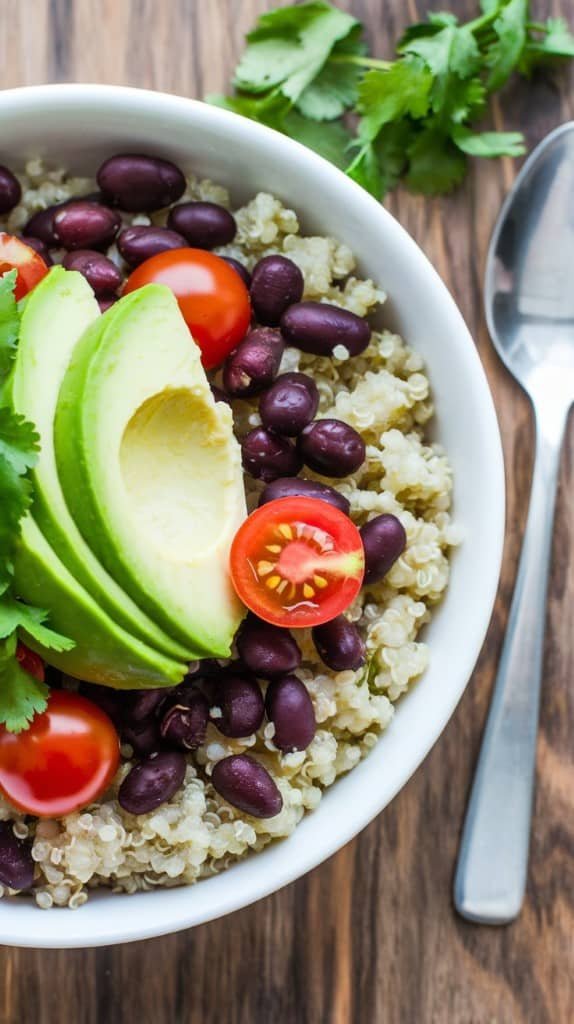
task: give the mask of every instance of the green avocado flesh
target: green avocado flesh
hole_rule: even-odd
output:
[[[67,506],[91,550],[118,584],[159,626],[184,645],[217,657],[227,657],[243,612],[230,583],[228,561],[230,544],[246,513],[240,450],[234,435],[231,412],[225,403],[215,403],[195,345],[171,291],[162,285],[149,285],[122,298],[84,334],[74,351],[59,393],[54,434],[57,470]]]
[[[175,685],[183,679],[187,666],[163,655],[139,641],[113,622],[74,578],[55,554],[32,518],[28,516],[23,523],[21,540],[16,553],[14,578],[16,594],[27,602],[50,610],[50,626],[75,640],[76,646],[69,652],[59,653],[44,648],[25,634],[24,641],[51,664],[75,677],[121,689],[149,688]]]
[[[148,617],[105,570],[83,538],[67,506],[58,477],[53,439],[53,428],[59,390],[76,343],[85,330],[93,324],[99,326],[100,312],[92,291],[84,277],[55,266],[28,297],[23,306],[17,356],[8,386],[8,398],[14,409],[35,424],[41,440],[41,456],[31,476],[34,488],[33,517],[54,552],[80,585],[93,597],[102,612],[107,613],[112,621],[140,640],[173,659],[186,661],[197,657],[195,646],[177,643]],[[52,608],[51,602],[39,594],[42,607]],[[63,623],[62,632],[70,634]]]

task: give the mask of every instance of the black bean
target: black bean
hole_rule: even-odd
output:
[[[57,242],[69,250],[105,248],[113,242],[121,224],[121,220],[117,212],[96,203],[84,201],[74,201],[62,206],[53,216],[53,232]]]
[[[255,679],[245,674],[239,675],[230,672],[222,675],[217,682],[214,697],[215,706],[222,711],[221,717],[213,717],[213,722],[220,732],[229,737],[238,738],[249,736],[259,728],[262,722],[264,713],[264,701],[259,685]]]
[[[244,621],[236,638],[238,652],[242,661],[257,677],[270,678],[294,671],[301,664],[301,652],[293,636],[288,630],[265,622],[250,613]]]
[[[164,700],[166,700],[171,693],[171,688],[153,688],[137,691],[133,691],[125,695],[127,699],[126,717],[130,724],[140,724],[151,718],[156,714]]]
[[[213,767],[212,780],[214,788],[228,803],[251,816],[259,818],[270,818],[280,813],[283,803],[278,787],[266,769],[258,762],[246,754],[227,756]]]
[[[261,427],[257,427],[248,433],[242,442],[242,455],[244,469],[254,477],[268,483],[282,476],[292,476],[297,474],[302,467],[302,460],[296,449],[288,440],[272,434]]]
[[[101,313],[105,312],[118,301],[118,296],[114,295],[110,295],[108,296],[103,296],[98,299],[98,305]]]
[[[46,244],[41,239],[30,236],[22,235],[21,239],[24,243],[34,250],[43,259],[47,266],[51,266],[53,262]]]
[[[118,795],[118,801],[123,809],[135,815],[149,813],[172,798],[182,785],[185,777],[186,761],[184,754],[179,752],[160,752],[145,759],[133,767],[121,784]]]
[[[365,571],[364,584],[374,584],[383,578],[405,549],[406,543],[406,533],[399,519],[391,514],[382,514],[367,522],[360,530],[361,537],[365,553]]]
[[[31,888],[34,880],[34,872],[35,866],[32,857],[32,843],[28,840],[19,839],[14,835],[12,821],[0,821],[0,884],[15,890],[25,890]]]
[[[132,212],[149,212],[166,207],[180,198],[185,190],[186,184],[184,176],[177,166],[168,160],[137,154],[120,154],[106,160],[99,169],[96,176],[98,185],[107,198],[124,210]]]
[[[159,727],[156,719],[152,719],[139,723],[125,724],[121,734],[122,742],[127,743],[132,747],[135,754],[139,757],[146,757],[159,751],[162,745]]]
[[[167,224],[169,229],[176,231],[185,237],[190,246],[210,250],[218,246],[226,245],[233,241],[237,230],[236,222],[232,214],[222,206],[216,203],[200,201],[193,201],[174,206],[169,213]]]
[[[261,396],[259,410],[263,425],[268,429],[285,436],[297,436],[313,419],[319,406],[319,393],[314,380],[306,374],[295,372],[281,374],[269,389]]]
[[[349,516],[350,504],[348,500],[334,488],[318,482],[298,477],[285,477],[272,482],[265,487],[259,498],[259,506],[284,497],[303,496],[325,501]]]
[[[227,393],[233,396],[246,398],[258,394],[272,383],[278,371],[284,349],[283,339],[278,331],[267,328],[257,328],[250,331],[226,360],[223,370],[223,386]]]
[[[57,212],[67,205],[67,201],[63,203],[56,204],[45,209],[37,212],[29,219],[24,229],[24,235],[37,238],[47,246],[54,247],[59,244],[54,232],[54,218]]]
[[[138,226],[127,227],[119,233],[117,240],[117,247],[122,257],[130,267],[135,267],[155,255],[162,252],[181,248],[188,246],[184,237],[176,232],[163,227],[149,226]]]
[[[232,257],[222,256],[222,257],[239,275],[249,290],[252,278],[248,269],[239,261]]]
[[[102,685],[85,682],[81,682],[77,691],[83,696],[90,700],[109,716],[116,728],[121,729],[125,718],[129,697],[126,692]]]
[[[196,749],[205,742],[207,727],[209,719],[209,705],[205,697],[199,689],[194,689],[181,697],[167,703],[166,708],[162,717],[160,731],[164,740],[171,745],[179,749],[187,750]]]
[[[364,664],[366,651],[364,642],[357,627],[341,614],[334,619],[313,628],[312,633],[314,643],[321,660],[330,668],[336,671],[343,671],[349,669],[357,669]]]
[[[7,167],[0,165],[0,214],[5,214],[9,212],[18,205],[21,199],[21,187],[18,180],[15,176]]]
[[[267,690],[265,703],[268,718],[275,726],[273,742],[280,750],[287,752],[306,749],[314,738],[316,727],[315,713],[311,699],[305,685],[295,675],[287,675],[271,681]]]
[[[122,283],[123,277],[117,266],[103,254],[92,250],[80,249],[66,254],[63,263],[65,269],[78,272],[84,276],[93,290],[97,298],[115,293]]]
[[[309,353],[326,356],[332,355],[335,347],[342,344],[351,356],[359,355],[368,345],[371,335],[371,329],[367,321],[349,311],[330,304],[311,301],[305,301],[289,307],[281,319],[281,330],[287,343]]]
[[[321,419],[307,426],[299,436],[297,442],[297,448],[300,456],[307,466],[318,473],[330,477],[341,478],[358,470],[363,463],[366,455],[365,445],[359,433],[347,424],[336,419]]]
[[[300,269],[292,260],[280,255],[270,255],[262,258],[256,265],[253,271],[250,293],[253,309],[258,322],[265,325],[275,326],[279,325],[282,315],[288,307],[295,303],[299,303],[302,297],[304,288],[304,280]]]

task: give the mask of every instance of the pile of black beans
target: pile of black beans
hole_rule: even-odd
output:
[[[127,811],[137,815],[151,812],[174,795],[183,783],[187,761],[186,754],[205,744],[208,722],[212,722],[223,736],[233,739],[246,738],[261,728],[265,718],[273,725],[273,744],[284,753],[305,750],[314,738],[316,727],[313,705],[305,685],[295,673],[301,662],[301,650],[290,632],[264,622],[250,614],[243,623],[237,637],[238,660],[222,667],[217,661],[206,660],[176,688],[127,693],[89,684],[81,684],[81,692],[101,707],[113,721],[123,742],[131,746],[138,760],[121,784],[118,797],[120,805]],[[276,784],[265,768],[248,754],[225,757],[215,765],[211,778],[214,788],[232,805],[252,815],[263,818],[276,815],[281,810],[282,800]],[[324,641],[327,650],[330,642],[327,636]]]
[[[125,275],[104,253],[114,242],[129,271],[154,255],[168,250],[191,246],[209,250],[232,241],[236,233],[235,220],[230,212],[216,203],[196,201],[178,203],[186,188],[185,176],[174,163],[159,158],[136,154],[119,154],[105,161],[96,174],[99,191],[67,200],[35,213],[25,226],[21,235],[22,240],[40,254],[48,265],[52,264],[51,250],[67,250],[62,263],[67,269],[79,271],[89,281],[103,311],[116,301]],[[21,201],[21,188],[17,178],[7,167],[0,166],[0,216],[7,214]],[[148,213],[169,208],[167,227],[123,225],[121,213]],[[228,261],[249,285],[250,279],[246,269],[234,259]]]

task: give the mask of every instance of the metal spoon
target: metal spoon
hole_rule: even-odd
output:
[[[469,804],[455,880],[454,899],[458,912],[473,922],[507,924],[519,914],[525,892],[533,796],[548,575],[550,565],[554,511],[562,442],[574,391],[574,121],[553,131],[536,149],[525,164],[503,206],[489,249],[485,285],[485,305],[489,330],[498,354],[531,399],[536,429],[535,459],[528,517],[508,625],[491,706]]]

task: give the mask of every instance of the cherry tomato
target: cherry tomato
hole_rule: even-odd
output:
[[[43,683],[45,676],[44,662],[41,657],[21,643],[17,644],[16,657],[23,670]]]
[[[220,365],[247,333],[251,317],[250,299],[246,286],[236,271],[220,257],[210,252],[192,248],[183,248],[156,254],[136,268],[125,285],[124,293],[129,293],[149,283],[165,284],[174,292],[185,320],[202,353],[202,361],[205,368],[210,369]]]
[[[15,296],[17,300],[22,298],[37,285],[42,278],[48,273],[48,267],[40,255],[19,239],[4,232],[0,232],[0,277],[12,269],[17,269]]]
[[[54,689],[50,694],[47,710],[35,717],[27,730],[15,735],[0,727],[0,788],[8,800],[22,811],[41,817],[61,816],[85,807],[103,793],[112,780],[119,763],[119,738],[109,718],[92,702],[74,693]]]
[[[338,509],[319,499],[302,497],[286,497],[269,502],[252,513],[239,528],[231,547],[230,568],[233,583],[239,597],[248,608],[265,621],[288,628],[312,627],[333,619],[352,603],[360,589],[364,573],[364,553],[359,531],[349,518]]]

